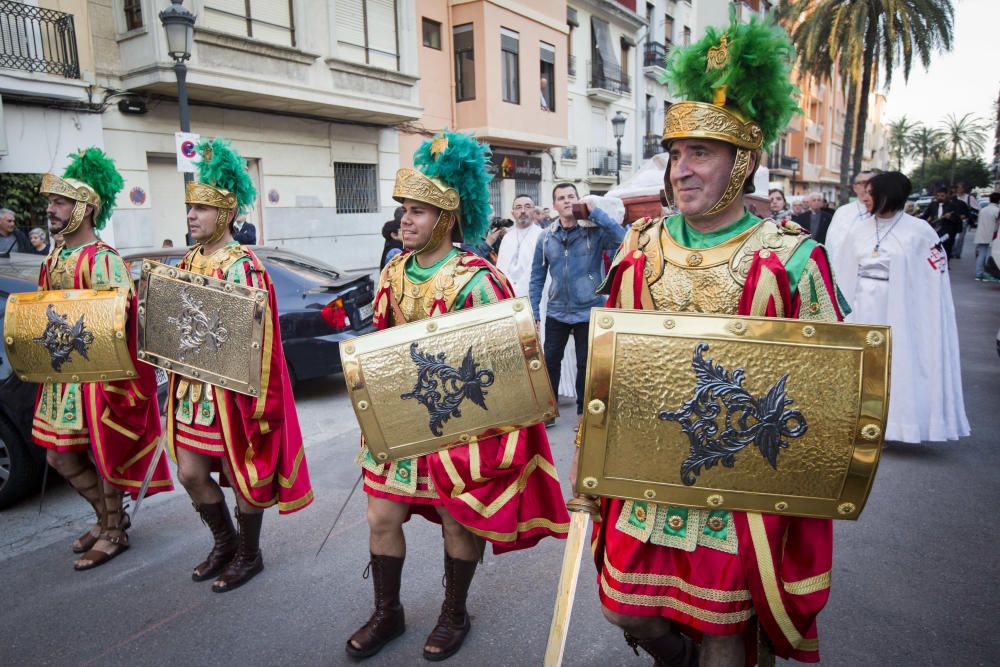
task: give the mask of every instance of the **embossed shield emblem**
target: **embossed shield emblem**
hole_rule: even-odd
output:
[[[341,357],[349,393],[368,446],[376,460],[385,461],[416,456],[467,442],[472,438],[503,434],[557,416],[556,406],[528,300],[521,297],[387,329],[341,343]]]
[[[127,295],[114,290],[52,290],[12,294],[7,301],[4,322],[4,340],[13,370],[25,382],[90,382],[126,379],[137,376],[129,353],[126,335]]]
[[[138,358],[142,361],[179,374],[251,396],[257,396],[261,390],[261,365],[268,314],[267,291],[204,276],[146,259],[142,267],[139,290],[139,311]]]
[[[694,507],[717,508],[856,520],[863,508],[877,467],[888,402],[890,343],[888,327],[761,318],[594,309],[591,321],[585,419],[577,479],[578,489],[586,493]]]

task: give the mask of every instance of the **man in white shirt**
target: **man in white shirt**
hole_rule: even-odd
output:
[[[512,284],[516,297],[529,296],[529,287],[536,242],[544,230],[533,222],[534,203],[531,195],[521,194],[514,199],[512,210],[512,217],[516,224],[505,235],[497,256],[497,267],[505,274]]]
[[[874,174],[874,171],[862,171],[856,175],[853,184],[856,199],[837,208],[829,225],[825,240],[825,247],[831,258],[831,263],[835,263],[835,256],[839,246],[843,243],[845,235],[854,222],[869,215],[866,205],[862,201],[868,183]]]
[[[990,246],[997,233],[998,225],[1000,221],[1000,192],[992,192],[989,197],[989,204],[981,209],[978,213],[978,221],[974,239],[976,254],[976,281],[996,282],[995,278],[986,273],[986,263],[990,253]],[[1000,258],[995,257],[994,261],[1000,262]]]

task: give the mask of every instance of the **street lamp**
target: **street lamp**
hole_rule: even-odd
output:
[[[621,142],[625,132],[626,117],[620,109],[611,120],[613,128],[613,133],[616,140],[617,146],[616,177],[616,183],[620,185],[621,150]]]
[[[173,59],[178,89],[178,100],[181,132],[190,132],[186,84],[186,62],[191,56],[194,26],[197,17],[182,6],[183,0],[171,0],[171,6],[160,12],[159,17],[166,33],[168,55]],[[190,172],[184,172],[185,182],[189,182],[194,178]]]

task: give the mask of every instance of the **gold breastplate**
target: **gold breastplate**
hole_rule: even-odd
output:
[[[439,299],[445,302],[445,312],[450,312],[459,293],[472,279],[479,269],[463,265],[463,254],[457,254],[449,260],[431,277],[421,282],[415,282],[406,275],[405,266],[405,259],[389,264],[389,281],[392,294],[406,322],[414,322],[430,317],[434,302]]]
[[[74,277],[80,254],[79,250],[73,252],[65,257],[58,257],[59,250],[58,249],[53,252],[57,253],[57,259],[48,271],[48,277],[49,289],[53,290],[68,289],[74,289]]]
[[[206,256],[199,247],[187,254],[187,270],[202,275],[213,276],[218,269],[225,276],[231,266],[246,254],[240,245],[230,244],[221,248],[210,256]]]

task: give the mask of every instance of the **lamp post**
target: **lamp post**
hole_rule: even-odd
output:
[[[159,17],[166,33],[168,53],[174,61],[174,69],[177,81],[180,128],[182,132],[190,132],[190,127],[186,86],[186,62],[191,56],[193,33],[196,16],[182,6],[183,0],[171,0],[171,6],[159,13]],[[194,178],[190,172],[184,172],[184,182],[189,182]]]
[[[621,149],[621,144],[625,131],[626,117],[620,109],[611,120],[613,128],[613,133],[616,140],[617,146],[616,177],[616,183],[620,185]]]

